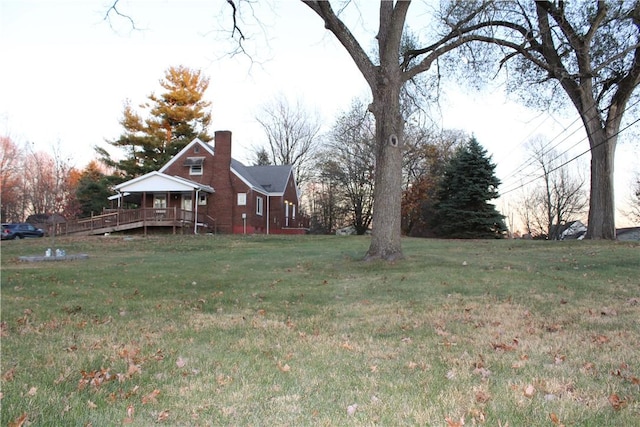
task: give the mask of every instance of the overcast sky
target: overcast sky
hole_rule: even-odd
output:
[[[49,151],[58,144],[76,167],[82,168],[93,158],[95,145],[111,149],[104,141],[117,138],[123,130],[119,124],[125,99],[138,106],[152,92],[160,93],[158,82],[170,66],[182,65],[201,70],[211,81],[206,97],[212,102],[212,131],[224,129],[233,131],[233,156],[241,161],[249,161],[249,149],[264,142],[263,133],[255,119],[259,107],[281,93],[293,100],[301,99],[310,109],[317,110],[328,129],[339,112],[348,109],[353,97],[369,97],[366,83],[345,51],[324,28],[319,18],[305,6],[294,0],[264,0],[257,3],[255,13],[261,17],[261,27],[251,20],[241,23],[249,39],[244,43],[253,61],[242,55],[231,57],[227,54],[233,46],[228,37],[229,9],[225,0],[120,0],[117,10],[134,18],[136,29],[132,29],[129,21],[112,13],[110,21],[104,19],[111,2],[106,0],[0,0],[0,44],[4,62],[0,70],[0,130],[19,144],[30,143],[38,150]],[[539,134],[548,139],[563,140],[558,150],[570,149],[569,157],[589,149],[582,129],[569,136],[578,126],[573,110],[564,115],[541,113],[509,102],[500,87],[479,93],[462,86],[447,88],[438,120],[443,127],[463,129],[473,134],[492,155],[504,190],[514,188],[517,182],[513,172],[527,160],[522,146],[533,136]],[[617,205],[621,206],[630,193],[631,173],[640,160],[637,143],[624,142],[618,147],[616,166]],[[366,1],[354,17],[358,23],[354,30],[372,47],[377,7],[374,2]],[[582,158],[584,173],[588,174],[588,155]],[[617,225],[625,223],[621,216]]]

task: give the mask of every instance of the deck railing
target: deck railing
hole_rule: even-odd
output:
[[[128,209],[105,209],[104,213],[100,215],[92,215],[91,217],[74,220],[61,224],[61,234],[68,234],[86,232],[96,232],[111,228],[116,230],[122,226],[139,223],[139,227],[150,226],[168,226],[179,227],[194,226],[195,212],[185,210],[174,208],[150,208]],[[199,219],[203,215],[198,215]],[[199,221],[200,225],[204,223]]]

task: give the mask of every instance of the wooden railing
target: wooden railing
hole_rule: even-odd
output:
[[[174,208],[151,208],[129,209],[105,210],[103,214],[69,221],[61,225],[61,234],[84,233],[91,234],[104,232],[110,229],[114,231],[125,228],[128,225],[143,227],[146,226],[162,226],[183,227],[194,226],[195,212]],[[208,221],[203,221],[204,215],[198,215],[199,224],[209,226]]]

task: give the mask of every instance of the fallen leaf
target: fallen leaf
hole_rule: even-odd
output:
[[[91,409],[96,409],[97,407],[97,406],[93,401],[89,400],[87,402],[87,406]]]
[[[278,369],[282,372],[289,372],[291,369],[289,365],[285,363],[283,366],[281,362],[278,362],[277,365]]]
[[[512,351],[516,349],[517,343],[514,345],[510,345],[503,343],[492,343],[494,350],[501,350],[506,352],[507,351]]]
[[[341,346],[342,348],[349,351],[353,351],[355,348],[347,341],[346,341],[341,344]]]
[[[28,392],[28,395],[31,396],[35,396],[37,392],[37,387],[31,387]]]
[[[8,382],[13,380],[14,379],[15,371],[15,367],[13,367],[7,371],[2,375],[2,379]]]
[[[614,393],[614,394],[610,395],[608,399],[608,400],[611,405],[615,410],[619,410],[626,406],[627,402],[619,397],[618,395]]]
[[[592,337],[592,341],[595,343],[600,344],[604,344],[609,342],[610,340],[607,336],[603,335],[600,335]]]
[[[142,397],[142,404],[152,403],[156,403],[157,402],[156,397],[160,394],[160,390],[155,388],[152,392]]]
[[[475,398],[477,403],[484,403],[488,402],[491,398],[491,396],[487,393],[481,390],[477,392]]]
[[[127,374],[129,378],[133,377],[134,374],[139,374],[141,373],[141,369],[140,365],[132,364],[130,364],[128,368]]]
[[[177,367],[179,368],[183,368],[186,364],[186,360],[181,357],[179,357],[176,362]]]
[[[160,422],[166,421],[169,417],[169,411],[167,410],[163,410],[165,411],[160,412],[157,418],[157,421]]]
[[[347,407],[347,415],[352,416],[354,415],[358,407],[358,404],[352,404]]]
[[[531,384],[529,384],[524,388],[523,392],[524,396],[528,398],[532,398],[536,391],[535,387]]]
[[[450,417],[446,417],[445,420],[447,423],[447,427],[461,427],[465,425],[464,417],[461,417],[459,421],[453,421]]]
[[[558,425],[559,424],[559,420],[558,416],[554,413],[550,413],[549,415],[551,420],[554,425]]]
[[[22,427],[27,420],[28,417],[26,412],[19,417],[14,420],[15,421],[9,422],[8,427]]]

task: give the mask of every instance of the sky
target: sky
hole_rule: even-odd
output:
[[[229,38],[229,8],[225,0],[119,0],[118,11],[133,18],[135,26],[113,12],[105,19],[111,0],[0,0],[0,46],[4,59],[0,72],[0,131],[19,144],[30,144],[33,149],[51,152],[56,149],[77,168],[83,168],[95,155],[94,146],[114,150],[104,141],[116,139],[123,131],[119,124],[125,100],[139,106],[152,93],[160,93],[158,82],[169,67],[181,65],[200,70],[211,80],[206,97],[212,104],[212,130],[230,130],[233,134],[233,157],[249,163],[252,148],[265,142],[264,133],[255,118],[261,107],[281,95],[317,111],[328,131],[338,113],[347,110],[355,97],[369,97],[368,87],[351,59],[311,10],[296,0],[263,0],[254,4],[253,10],[243,9],[243,17],[260,16],[260,23],[248,18],[240,23],[247,39],[244,43],[247,54],[229,55],[235,45]],[[441,99],[439,114],[433,118],[444,128],[462,129],[475,136],[492,156],[503,191],[515,189],[521,180],[513,173],[529,163],[524,146],[534,135],[558,142],[558,151],[566,151],[570,159],[589,148],[574,110],[554,114],[526,108],[513,101],[498,83],[482,91],[476,91],[463,85],[448,85]],[[618,145],[616,157],[616,205],[622,209],[630,195],[631,183],[640,163],[639,145],[630,138]],[[370,47],[373,41],[377,8],[374,2],[362,2],[360,9],[347,16],[354,19],[353,31]],[[511,217],[517,191],[512,191],[496,203],[504,214]],[[581,157],[577,164],[588,180],[589,154]],[[625,217],[618,215],[617,226],[629,225]]]

